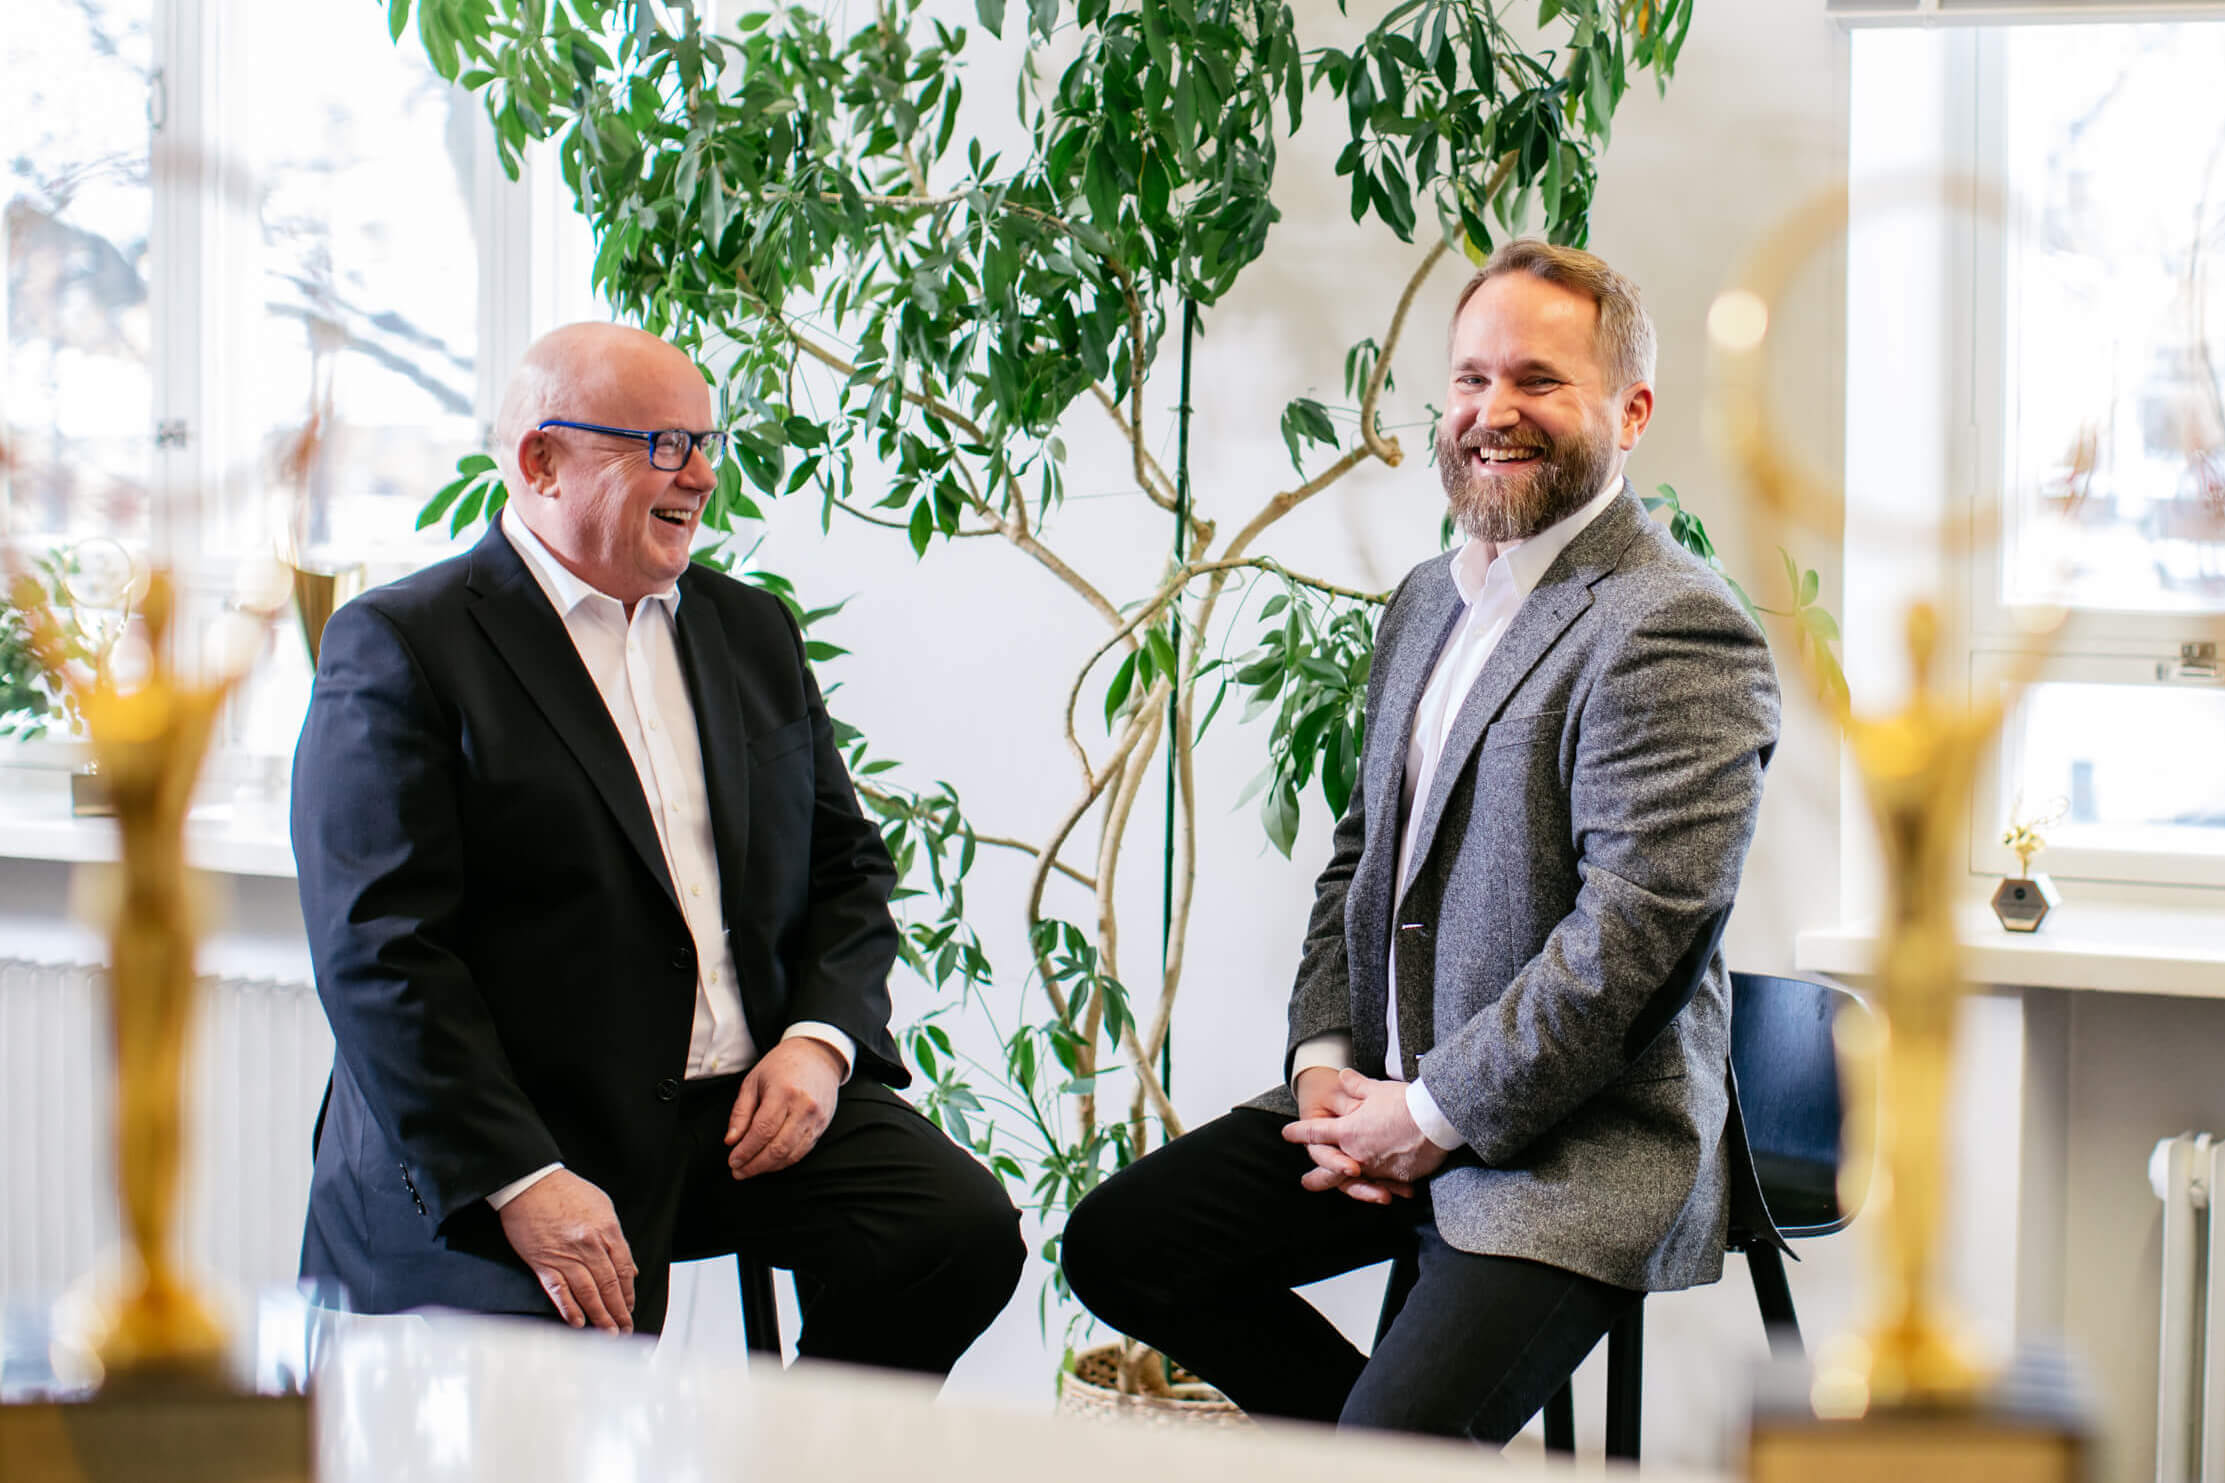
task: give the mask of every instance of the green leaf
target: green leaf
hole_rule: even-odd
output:
[[[421,509],[416,518],[414,528],[421,531],[433,524],[451,507],[466,487],[473,482],[471,476],[465,475],[454,480],[440,489]]]
[[[908,525],[908,536],[916,557],[923,557],[935,530],[933,504],[931,498],[922,498],[913,505]]]
[[[1162,77],[1172,76],[1174,69],[1165,18],[1162,8],[1163,0],[1140,0],[1139,9],[1145,43],[1153,63]]]
[[[1828,709],[1843,715],[1850,705],[1850,696],[1843,670],[1836,657],[1827,647],[1818,644],[1810,653],[1819,675],[1819,692]]]
[[[976,0],[977,15],[984,28],[992,35],[1001,38],[1006,6],[1004,0]]]
[[[398,44],[408,24],[411,5],[410,0],[389,0],[389,15],[388,20],[391,42]]]
[[[1178,663],[1173,643],[1166,630],[1155,627],[1146,630],[1145,643],[1152,657],[1157,673],[1171,679],[1177,675]]]
[[[1804,572],[1798,587],[1797,607],[1806,608],[1817,600],[1820,589],[1820,577],[1817,571],[1811,569]]]
[[[459,535],[464,528],[478,518],[486,500],[486,485],[474,482],[457,506],[451,519],[449,529],[451,537]]]
[[[1139,651],[1131,651],[1117,669],[1105,696],[1104,711],[1108,732],[1114,718],[1125,703],[1134,683],[1138,661]]]
[[[1840,639],[1840,630],[1833,616],[1820,606],[1804,606],[1799,610],[1798,620],[1804,629],[1822,643],[1833,643]]]
[[[1262,806],[1262,819],[1270,843],[1286,858],[1291,857],[1299,822],[1298,798],[1294,787],[1279,783],[1269,790]]]
[[[1336,430],[1325,409],[1318,401],[1302,397],[1294,399],[1286,405],[1281,421],[1281,429],[1294,469],[1303,472],[1302,443],[1314,442],[1335,446],[1337,442]]]

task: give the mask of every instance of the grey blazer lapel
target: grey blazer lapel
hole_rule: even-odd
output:
[[[1368,717],[1373,735],[1385,744],[1369,748],[1367,808],[1371,828],[1388,827],[1396,833],[1404,769],[1419,703],[1429,677],[1464,608],[1448,567],[1440,564],[1428,586],[1415,595],[1418,608],[1407,628],[1412,640],[1397,644],[1384,658],[1388,664],[1379,715]]]
[[[1522,604],[1457,713],[1426,800],[1416,800],[1421,816],[1411,863],[1415,875],[1420,875],[1449,797],[1487,726],[1497,717],[1521,682],[1592,602],[1590,587],[1611,572],[1648,517],[1626,483],[1623,492],[1560,553]]]
[[[1355,1064],[1369,1069],[1381,1065],[1387,1049],[1385,1027],[1390,988],[1387,979],[1390,921],[1395,895],[1404,768],[1419,701],[1432,669],[1464,608],[1446,562],[1438,562],[1411,599],[1417,605],[1399,640],[1377,656],[1385,677],[1376,712],[1370,714],[1364,782],[1368,839],[1347,897],[1348,971],[1352,1003]]]

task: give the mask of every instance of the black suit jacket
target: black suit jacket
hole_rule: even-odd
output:
[[[305,924],[337,1055],[318,1135],[302,1270],[343,1281],[360,1311],[387,1312],[434,1304],[490,1311],[541,1311],[547,1300],[508,1244],[485,1195],[558,1160],[610,1194],[630,1241],[674,1179],[672,1126],[693,1020],[698,968],[643,793],[619,734],[553,607],[499,528],[469,553],[358,597],[332,617],[294,766],[292,831]],[[832,1023],[857,1041],[856,1074],[900,1086],[908,1080],[889,1032],[886,978],[899,942],[887,905],[896,875],[877,831],[861,815],[792,617],[774,597],[694,566],[680,580],[676,643],[696,711],[729,941],[748,1027],[762,1049],[798,1019]],[[644,1269],[667,1257],[635,1246]]]

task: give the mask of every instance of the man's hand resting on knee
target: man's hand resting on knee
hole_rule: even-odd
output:
[[[745,1077],[732,1110],[725,1141],[729,1148],[728,1165],[737,1180],[773,1172],[792,1165],[811,1151],[831,1121],[846,1067],[837,1052],[823,1041],[800,1035],[782,1041],[764,1055]]]
[[[590,1325],[612,1332],[632,1333],[637,1269],[609,1198],[599,1187],[566,1169],[556,1169],[501,1206],[499,1218],[508,1241],[534,1273],[560,1315],[574,1328]]]
[[[1403,1082],[1370,1079],[1351,1069],[1312,1068],[1301,1074],[1297,1089],[1301,1118],[1283,1128],[1284,1139],[1305,1145],[1316,1165],[1300,1181],[1310,1191],[1344,1190],[1348,1195],[1371,1203],[1386,1204],[1393,1198],[1411,1196],[1413,1184],[1435,1173],[1448,1154],[1423,1133],[1409,1109]]]

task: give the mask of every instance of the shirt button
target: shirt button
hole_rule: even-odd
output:
[[[691,884],[690,889],[691,896],[700,897],[701,891],[699,884]]]
[[[719,974],[717,970],[712,970],[709,974],[709,982],[716,985],[719,981]]]
[[[651,717],[647,723],[649,731],[656,731],[660,728],[657,718]]]
[[[676,1078],[667,1077],[658,1082],[655,1089],[655,1094],[659,1101],[670,1102],[676,1100],[680,1090],[680,1083]]]

